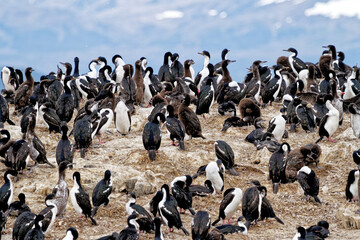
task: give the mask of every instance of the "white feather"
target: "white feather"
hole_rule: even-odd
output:
[[[216,162],[217,161],[213,161],[209,163],[206,168],[206,179],[211,181],[214,188],[217,192],[221,192],[224,185],[224,183],[219,173],[220,170]]]
[[[242,190],[239,188],[235,188],[233,192],[229,193],[235,196],[233,198],[229,205],[228,204],[224,210],[226,218],[228,218],[229,219],[235,212],[238,208],[242,199]]]
[[[74,178],[74,185],[70,192],[70,197],[72,205],[75,211],[79,213],[82,213],[82,209],[81,208],[77,202],[77,200],[75,194],[78,193],[79,193],[79,186],[75,180]]]
[[[350,185],[349,190],[352,193],[354,201],[355,200],[359,200],[359,190],[358,186],[359,178],[359,170],[357,170],[354,175],[355,179],[355,181]]]
[[[115,109],[116,116],[115,121],[115,125],[118,132],[124,135],[129,133],[131,125],[131,122],[128,114],[129,110],[123,101],[120,101],[117,105]]]

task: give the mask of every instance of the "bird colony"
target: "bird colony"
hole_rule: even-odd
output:
[[[165,52],[162,66],[156,73],[146,58],[142,57],[134,63],[127,63],[118,53],[112,57],[112,64],[102,57],[89,61],[89,71],[79,68],[79,58],[56,65],[48,74],[34,80],[32,66],[19,70],[7,65],[0,70],[4,87],[0,96],[0,172],[4,179],[0,181],[0,215],[1,239],[205,239],[358,239],[360,234],[359,178],[360,160],[359,140],[360,134],[360,68],[345,63],[345,54],[328,44],[316,63],[302,61],[294,47],[286,49],[284,55],[272,60],[276,65],[266,66],[266,59],[249,59],[249,72],[245,77],[231,76],[227,65],[236,63],[228,58],[230,50],[223,49],[220,62],[213,62],[208,51],[199,52],[204,58],[202,70],[195,74],[193,59],[181,59],[178,53]]]

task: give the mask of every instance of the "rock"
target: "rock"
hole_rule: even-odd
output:
[[[125,183],[127,192],[132,192],[137,196],[139,196],[153,193],[155,192],[157,187],[157,183],[155,175],[151,170],[147,170],[140,176],[135,177],[128,179]]]
[[[356,214],[355,211],[359,210],[359,205],[357,204],[355,204],[351,206],[346,208],[342,207],[337,211],[336,216],[342,223],[343,227],[346,228],[360,229],[360,214]]]

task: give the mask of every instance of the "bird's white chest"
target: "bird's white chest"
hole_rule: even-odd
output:
[[[353,130],[354,135],[358,138],[360,138],[360,115],[358,114],[351,114],[350,120],[351,126]]]
[[[240,197],[233,193],[231,194],[235,195],[233,199],[225,209],[224,211],[227,218],[231,217],[233,214],[237,209],[241,201],[241,195]]]
[[[354,182],[351,184],[349,189],[353,196],[354,201],[355,200],[359,200],[359,189],[358,187],[359,177],[356,177]]]
[[[327,131],[330,137],[338,128],[339,124],[339,112],[335,108],[328,111],[330,112],[326,113],[328,114],[328,118],[324,126],[324,127]]]
[[[11,179],[9,179],[10,185],[10,196],[7,203],[8,205],[8,206],[12,203],[13,199],[14,191],[13,187],[13,183],[12,183]]]
[[[82,210],[77,201],[75,194],[80,192],[79,191],[78,189],[75,185],[71,190],[70,193],[70,197],[72,205],[76,212],[81,213],[82,213]]]

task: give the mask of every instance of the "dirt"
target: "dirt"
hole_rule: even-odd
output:
[[[220,116],[217,112],[217,107],[215,103],[206,119],[199,116],[206,139],[195,138],[185,141],[186,151],[181,151],[178,147],[172,146],[166,128],[162,128],[162,143],[154,162],[150,162],[142,143],[142,129],[151,110],[150,108],[137,108],[136,114],[132,118],[132,130],[126,137],[116,132],[114,124],[108,129],[110,133],[103,135],[104,144],[99,144],[95,138],[85,158],[81,160],[79,151],[75,153],[73,170],[67,170],[66,179],[70,189],[73,185],[72,175],[76,170],[81,173],[83,186],[90,196],[95,185],[103,177],[104,171],[108,169],[112,170],[114,187],[108,207],[101,207],[95,217],[99,226],[93,226],[89,219],[82,218],[74,210],[69,199],[64,218],[57,218],[52,228],[46,235],[46,239],[62,239],[65,235],[66,229],[73,225],[79,232],[79,239],[96,239],[102,236],[109,235],[114,231],[119,232],[126,227],[127,214],[125,208],[127,198],[122,191],[125,187],[125,181],[130,178],[139,176],[149,169],[156,177],[155,185],[158,191],[163,183],[169,184],[175,177],[187,174],[191,175],[195,173],[198,167],[216,159],[213,143],[217,140],[226,141],[232,148],[235,154],[235,163],[240,176],[225,175],[225,190],[231,187],[238,187],[245,191],[250,180],[257,179],[268,189],[267,197],[271,203],[276,214],[286,225],[281,225],[273,219],[262,221],[251,227],[247,235],[235,234],[226,236],[227,239],[292,239],[299,225],[306,227],[315,224],[320,220],[327,220],[330,224],[330,239],[359,239],[360,230],[344,228],[340,219],[335,216],[339,208],[347,208],[360,209],[359,205],[347,202],[345,198],[345,189],[348,172],[356,167],[352,159],[352,151],[359,149],[359,139],[355,138],[350,127],[349,115],[345,115],[344,124],[335,132],[336,143],[325,141],[320,142],[322,153],[318,170],[311,166],[319,178],[321,205],[305,198],[302,190],[297,182],[280,186],[278,194],[273,194],[271,184],[268,178],[268,163],[271,153],[265,149],[257,151],[254,145],[244,141],[245,136],[255,127],[231,128],[225,133],[221,132],[222,125],[227,116]],[[44,199],[52,190],[58,179],[58,170],[44,165],[40,165],[24,173],[15,184],[14,202],[20,192],[25,193],[27,203],[34,213],[39,213],[45,206]],[[49,161],[56,164],[55,150],[61,134],[49,134],[43,121],[39,118],[36,128],[36,132],[45,145]],[[218,194],[210,197],[194,197],[193,204],[194,211],[203,210],[209,211],[212,222],[217,218],[222,195]],[[287,141],[293,149],[318,140],[318,133],[307,133],[298,127],[297,133],[290,133]],[[268,121],[279,112],[280,104],[274,104],[262,110],[263,118]],[[162,229],[165,239],[188,239],[180,229],[167,234],[167,227],[163,225]],[[12,134],[12,140],[21,138],[18,117],[12,116],[17,126],[4,125]],[[6,228],[3,232],[3,239],[10,239],[15,217],[9,217]],[[137,203],[148,209],[152,194],[137,197]],[[185,228],[191,233],[191,215],[188,211],[181,215]],[[154,239],[154,234],[140,233],[140,239]],[[241,205],[232,218],[233,223],[241,214]],[[193,184],[203,184],[205,177],[200,175]],[[6,169],[1,165],[0,173],[2,176]],[[73,143],[73,135],[69,138]],[[0,179],[0,185],[5,181]]]

